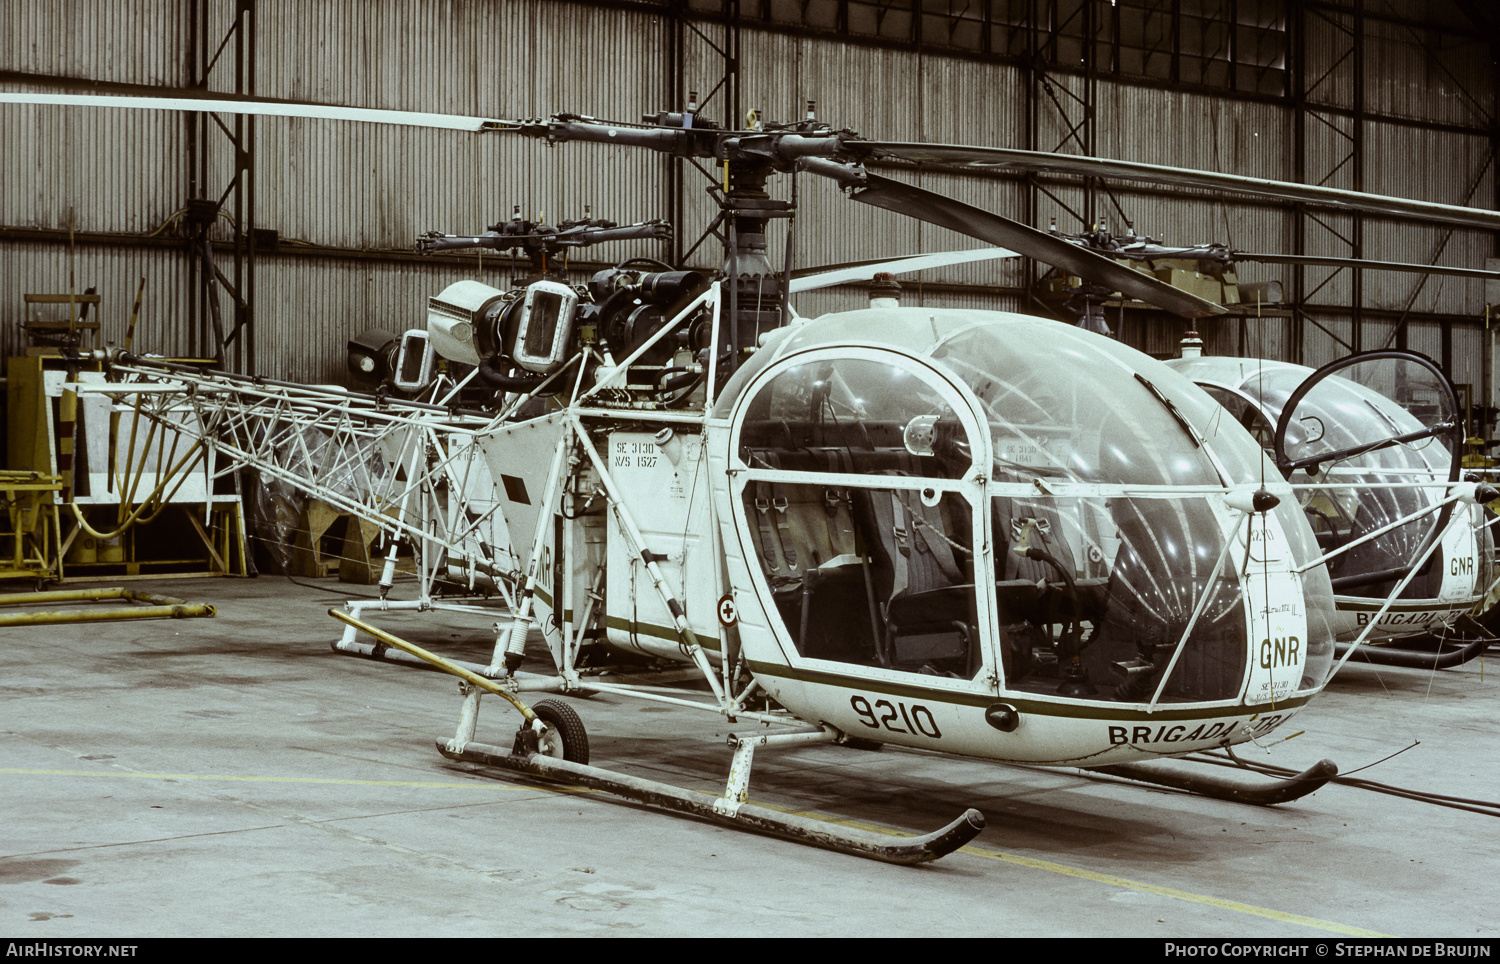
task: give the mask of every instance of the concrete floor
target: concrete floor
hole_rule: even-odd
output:
[[[1276,809],[1235,805],[1074,772],[1008,768],[938,755],[819,746],[759,755],[751,798],[853,825],[927,832],[973,805],[989,818],[974,846],[921,868],[887,866],[651,811],[604,795],[542,785],[443,760],[432,741],[452,734],[460,703],[451,678],[338,656],[327,647],[339,628],[324,612],[347,593],[333,580],[310,588],[266,577],[132,584],[220,606],[217,618],[0,629],[0,931],[17,937],[393,935],[709,935],[1278,936],[1332,939],[1357,934],[1459,937],[1500,935],[1500,824],[1492,817],[1335,785]],[[1500,668],[1494,659],[1437,674],[1351,665],[1293,725],[1305,734],[1244,755],[1299,769],[1325,756],[1369,779],[1440,793],[1500,800]],[[727,771],[726,724],[709,714],[608,697],[573,701],[589,728],[594,763],[713,793]],[[482,619],[391,616],[380,623],[462,658],[485,660],[489,648]],[[481,715],[479,739],[507,746],[517,718],[491,699]]]

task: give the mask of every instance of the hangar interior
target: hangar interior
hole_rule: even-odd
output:
[[[573,219],[670,223],[670,236],[566,251],[559,277],[575,287],[633,257],[707,277],[725,268],[714,159],[416,126],[218,112],[0,102],[0,356],[6,357],[4,588],[129,583],[134,594],[83,601],[185,620],[1,626],[8,693],[0,771],[16,835],[0,851],[0,925],[25,935],[388,935],[521,933],[702,935],[749,924],[792,935],[1399,936],[1494,937],[1495,857],[1497,695],[1482,633],[1454,668],[1349,665],[1288,735],[1246,749],[1298,772],[1336,750],[1404,797],[1333,785],[1282,809],[1241,807],[1071,769],[1005,768],[926,753],[821,744],[759,757],[754,798],[819,821],[897,835],[945,821],[971,800],[991,821],[971,847],[917,872],[593,799],[594,791],[506,777],[434,754],[460,705],[445,677],[331,656],[326,643],[346,630],[324,614],[391,578],[378,528],[348,504],[298,495],[292,482],[246,481],[141,414],[62,387],[81,370],[77,352],[116,347],[265,383],[356,387],[357,345],[429,326],[429,299],[461,281],[507,290],[529,267],[504,250],[417,251],[425,232],[472,237],[516,219],[554,227]],[[1095,301],[1117,339],[1155,359],[1175,359],[1195,331],[1205,356],[1249,357],[1318,368],[1358,352],[1399,348],[1427,356],[1456,392],[1449,417],[1476,485],[1495,464],[1500,277],[1408,270],[1425,265],[1500,272],[1500,230],[1192,185],[1170,167],[1496,211],[1500,206],[1500,9],[1476,0],[0,0],[0,93],[237,100],[539,120],[566,113],[628,125],[686,109],[734,130],[812,120],[871,141],[977,146],[1160,165],[1150,180],[868,157],[862,167],[1053,234],[1225,249],[1216,275],[1191,260],[1155,275],[1224,309],[1191,321],[1119,292]],[[987,241],[847,199],[837,186],[800,173],[768,188],[791,206],[767,233],[766,261],[800,272],[988,246]],[[579,702],[597,758],[638,776],[720,793],[729,723],[597,693]],[[898,278],[903,308],[1018,312],[1073,324],[1079,280],[1028,255],[926,268]],[[492,618],[422,610],[388,614],[395,631],[480,665],[490,661]],[[794,295],[802,318],[871,305],[867,277]],[[409,545],[391,549],[398,598],[425,578]],[[981,886],[1005,906],[963,910]],[[1494,572],[1494,545],[1479,540],[1478,567]]]
[[[699,90],[705,115],[798,121],[811,99],[821,120],[871,137],[1091,155],[1488,208],[1496,206],[1494,15],[1483,3],[1336,2],[1084,0],[717,2],[343,4],[100,2],[8,5],[5,89],[131,93],[199,91],[331,104],[523,119],[567,111],[626,121],[682,106]],[[651,254],[676,265],[711,218],[703,177],[686,163],[619,149],[590,149],[586,160],[533,142],[291,118],[229,122],[152,112],[7,110],[2,267],[11,290],[64,290],[70,211],[80,278],[96,286],[115,325],[127,319],[139,276],[148,278],[138,337],[167,355],[212,355],[215,341],[195,236],[208,236],[221,274],[227,363],[237,371],[319,383],[343,378],[342,345],[377,318],[383,327],[418,321],[425,298],[455,279],[505,277],[509,264],[455,255],[418,258],[411,244],[421,232],[474,233],[520,209],[555,221],[592,214],[624,223],[665,217],[678,231]],[[920,172],[915,179],[1041,228],[1134,230],[1169,245],[1226,244],[1238,251],[1481,267],[1496,254],[1494,232],[1315,210],[1152,183],[1083,184],[1079,178]],[[1204,330],[1210,354],[1254,354],[1316,366],[1353,351],[1395,345],[1429,354],[1480,404],[1493,405],[1484,307],[1500,300],[1478,280],[1292,265],[1242,265],[1246,281],[1281,281],[1279,315],[1251,326],[1238,318]],[[960,235],[843,203],[835,190],[807,190],[798,198],[797,268],[975,246]],[[1005,263],[923,274],[905,297],[933,306],[1027,308],[1036,264]],[[1126,325],[1128,342],[1158,356],[1175,354],[1181,326]],[[185,208],[192,199],[220,202],[214,222]],[[712,245],[686,263],[716,268]],[[19,337],[12,323],[3,332],[7,357]],[[801,313],[829,310],[815,299]]]

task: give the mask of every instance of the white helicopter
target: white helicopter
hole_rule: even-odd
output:
[[[1342,643],[1357,638],[1399,581],[1400,598],[1375,619],[1370,642],[1385,643],[1414,635],[1444,632],[1481,607],[1495,582],[1493,516],[1480,505],[1443,505],[1445,490],[1459,480],[1462,433],[1455,391],[1434,361],[1412,352],[1378,351],[1349,356],[1315,371],[1304,366],[1250,359],[1189,357],[1166,362],[1214,396],[1265,445],[1292,483],[1329,560],[1338,613],[1334,630]],[[1368,661],[1420,666],[1451,665],[1477,655],[1487,643],[1482,638],[1446,655],[1386,648],[1360,654]],[[1370,445],[1384,435],[1384,445]]]
[[[1359,637],[1378,647],[1361,649],[1356,658],[1369,662],[1430,668],[1455,666],[1484,652],[1490,634],[1473,620],[1495,587],[1493,515],[1478,506],[1454,506],[1444,498],[1450,485],[1460,480],[1462,423],[1456,390],[1434,361],[1416,352],[1389,349],[1346,356],[1318,370],[1290,363],[1249,358],[1203,356],[1203,340],[1192,330],[1182,341],[1182,357],[1165,362],[1203,388],[1260,441],[1292,484],[1326,554],[1336,594],[1338,640],[1344,645]],[[1195,281],[1199,293],[1226,304],[1254,305],[1265,296],[1268,284],[1240,285],[1235,262],[1290,262],[1344,268],[1352,265],[1345,259],[1241,253],[1217,244],[1171,248],[1133,231],[1118,236],[1102,230],[1067,237],[1102,255],[1150,269],[1174,268]],[[1096,330],[1106,330],[1101,303],[1112,296],[1053,270],[1044,280],[1044,289],[1054,302],[1067,293],[1074,297],[1059,309],[1081,311]],[[1500,279],[1495,271],[1384,262],[1359,262],[1366,269]],[[1457,628],[1472,639],[1442,653],[1388,645],[1394,640],[1421,635],[1442,637]],[[1383,610],[1382,602],[1409,572],[1398,601]],[[1362,631],[1379,610],[1371,635]]]
[[[785,298],[793,286],[765,260],[764,226],[788,211],[763,191],[770,174],[795,170],[833,179],[854,198],[1019,251],[1188,316],[1217,307],[1047,234],[941,195],[865,172],[861,160],[883,154],[923,159],[929,148],[863,140],[816,123],[728,131],[694,114],[659,114],[636,126],[562,115],[545,122],[446,118],[443,125],[569,140],[623,143],[722,162],[721,220],[727,239],[723,281],[693,271],[606,270],[585,287],[537,279],[515,298],[495,289],[450,291],[429,321],[428,344],[452,360],[480,359],[506,394],[489,418],[406,403],[402,414],[433,432],[425,443],[395,447],[419,468],[464,446],[483,455],[521,565],[508,624],[485,675],[429,653],[344,611],[329,614],[466,682],[457,732],[438,746],[445,756],[595,786],[658,806],[895,863],[935,859],[973,838],[984,819],[972,809],[933,834],[901,840],[820,824],[748,803],[748,780],[756,748],[868,740],[998,761],[1097,769],[1247,802],[1275,803],[1308,793],[1337,773],[1327,760],[1289,781],[1258,787],[1139,769],[1132,764],[1256,739],[1285,723],[1325,686],[1333,668],[1336,608],[1315,534],[1288,485],[1253,437],[1189,380],[1142,354],[1094,333],[1008,312],[904,308],[887,303],[788,325]],[[610,693],[695,707],[755,728],[730,738],[734,753],[724,793],[715,799],[588,765],[587,732],[567,702],[526,702],[529,692]],[[694,666],[712,694],[698,701],[588,675],[578,657],[591,641]],[[328,116],[340,110],[292,105],[5,94],[0,99]],[[197,374],[202,390],[175,396],[201,414],[241,409],[212,400],[263,391],[263,380]],[[524,717],[510,749],[476,740],[482,694],[505,699]],[[115,354],[109,360],[119,373],[184,386],[186,372]],[[530,626],[542,628],[555,668],[539,677],[520,674]],[[1496,497],[1485,487],[1457,482],[1443,498],[1471,504]],[[943,148],[939,162],[992,157],[985,149]],[[388,402],[350,398],[345,409],[377,413]],[[532,397],[549,399],[544,414],[518,418]],[[1335,203],[1416,204],[1349,194]],[[1322,190],[1259,182],[1265,194]],[[217,451],[239,458],[232,434]]]

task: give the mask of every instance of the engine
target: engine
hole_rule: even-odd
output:
[[[459,281],[428,300],[426,341],[437,358],[476,368],[483,384],[496,392],[555,394],[571,389],[580,363],[584,366],[585,384],[592,385],[595,377],[612,377],[611,399],[653,405],[678,403],[703,379],[709,345],[708,313],[701,308],[684,311],[708,286],[709,278],[697,271],[643,271],[626,264],[598,271],[586,285],[571,286],[555,279],[541,279],[505,292],[476,281]],[[620,382],[619,364],[628,362]],[[406,375],[398,360],[396,372]]]

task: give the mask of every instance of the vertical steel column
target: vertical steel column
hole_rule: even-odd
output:
[[[1362,0],[1358,0],[1348,10],[1294,5],[1296,37],[1292,44],[1299,60],[1292,76],[1296,143],[1294,180],[1323,185],[1347,165],[1354,190],[1363,190],[1364,98],[1364,17]],[[1307,301],[1342,271],[1349,270],[1351,336],[1347,344],[1353,352],[1360,350],[1363,339],[1363,278],[1361,269],[1339,269],[1309,292],[1304,266],[1294,267],[1294,309],[1300,322],[1296,327],[1296,359],[1304,360],[1303,342],[1307,327]],[[1363,215],[1350,211],[1348,229],[1340,229],[1335,222],[1309,213],[1301,206],[1294,206],[1295,253],[1306,253],[1309,225],[1316,225],[1348,249],[1347,258],[1363,257]],[[1308,26],[1313,16],[1329,28],[1330,36],[1339,36],[1348,42],[1345,49],[1327,51],[1330,66],[1309,85],[1308,76]],[[1337,83],[1327,83],[1342,68],[1352,72],[1352,89],[1347,99],[1338,93]],[[1340,158],[1315,146],[1329,136],[1347,144],[1347,154]],[[1320,138],[1309,137],[1308,130],[1313,123],[1319,124]],[[1319,87],[1324,91],[1319,101],[1312,95]]]
[[[231,129],[211,113],[187,113],[188,217],[191,234],[186,241],[191,287],[187,353],[195,357],[218,356],[227,370],[248,370],[256,364],[253,331],[256,246],[254,170],[255,118],[235,114]],[[216,47],[209,44],[210,0],[195,0],[188,6],[188,87],[209,96],[209,80],[227,49],[234,62],[222,70],[233,74],[235,95],[255,97],[255,0],[234,0],[233,21]],[[217,196],[209,195],[209,154],[210,126],[219,128],[230,145],[233,161],[230,183]],[[229,277],[213,263],[213,241],[218,215],[232,194],[233,225],[231,247],[233,264]],[[218,287],[223,287],[233,299],[232,328],[223,332],[218,302]]]
[[[689,91],[698,91],[698,110],[709,116],[716,115],[727,128],[738,129],[743,126],[744,118],[739,112],[738,52],[739,48],[739,0],[721,0],[719,16],[723,19],[722,42],[716,43],[694,20],[702,20],[708,30],[712,29],[713,15],[693,17],[687,0],[673,0],[673,41],[678,45],[675,52],[676,74],[673,84],[680,99]],[[679,237],[684,225],[676,223],[686,217],[686,181],[699,169],[696,164],[690,169],[682,159],[670,159],[676,177],[669,187],[674,235],[671,260],[674,265],[683,266],[711,234],[722,239],[716,232],[727,216],[724,211],[704,229],[695,242],[685,247]],[[686,43],[691,32],[721,58],[724,74],[711,84],[707,83],[710,78],[691,78],[686,76]],[[717,163],[710,172],[703,172],[714,185],[722,184],[723,170]],[[685,109],[685,97],[681,103],[670,106],[671,110]],[[713,106],[715,99],[722,96],[718,106]]]
[[[1489,298],[1489,292],[1500,287],[1500,283],[1485,282],[1486,303],[1485,327],[1481,335],[1481,395],[1486,414],[1480,417],[1482,437],[1493,438],[1497,428],[1495,415],[1500,403],[1496,396],[1497,387],[1495,376],[1496,350],[1497,326],[1491,316],[1500,310],[1500,297]],[[1495,96],[1500,96],[1500,37],[1490,42],[1492,90]],[[1500,158],[1500,107],[1492,112],[1490,139],[1492,156]],[[1492,177],[1493,190],[1491,208],[1500,211],[1500,175]],[[1491,234],[1493,256],[1500,260],[1500,231]],[[1492,304],[1496,304],[1496,308],[1488,308]]]
[[[1364,155],[1365,93],[1364,86],[1365,41],[1364,0],[1355,0],[1353,14],[1353,57],[1354,83],[1352,99],[1352,165],[1353,191],[1364,191]],[[1355,268],[1352,272],[1351,297],[1351,343],[1358,349],[1362,342],[1360,334],[1363,328],[1363,268]],[[1351,257],[1358,260],[1364,258],[1364,216],[1360,211],[1354,211],[1351,235]]]
[[[253,115],[247,118],[247,139],[243,146],[245,210],[245,218],[242,229],[247,242],[245,281],[241,299],[242,317],[237,323],[242,326],[244,349],[242,372],[256,372],[257,366],[254,325],[257,251],[255,147],[257,119]],[[248,95],[253,98],[257,95],[256,69],[257,63],[257,44],[256,11],[254,0],[241,0],[245,5],[248,37],[241,65],[246,76]]]
[[[1097,157],[1095,114],[1097,97],[1098,77],[1096,42],[1097,23],[1096,10],[1097,5],[1093,2],[1086,2],[1082,11],[1081,36],[1084,61],[1084,78],[1082,112],[1083,138],[1083,154],[1092,157]],[[1099,182],[1097,178],[1085,178],[1085,214],[1090,230],[1096,229],[1100,221],[1097,203]],[[1116,336],[1123,341],[1123,333],[1116,332]]]
[[[1169,76],[1171,84],[1175,86],[1181,83],[1181,0],[1171,0],[1171,55]]]
[[[226,369],[244,372],[252,371],[254,363],[253,326],[253,295],[255,254],[254,181],[254,145],[256,122],[254,118],[236,114],[231,142],[234,160],[234,171],[231,182],[235,222],[233,226],[233,327],[225,334],[223,349],[226,355],[233,345],[233,356],[222,358]],[[235,93],[240,96],[255,96],[255,0],[236,0],[233,31],[235,35]]]
[[[739,71],[740,55],[740,0],[723,0],[725,19],[726,97],[729,108],[725,126],[732,130],[743,128],[745,120],[741,96]]]
[[[189,236],[185,241],[184,250],[188,263],[188,297],[189,313],[186,350],[190,357],[200,357],[200,338],[208,311],[206,279],[198,238]],[[186,87],[207,93],[206,77],[209,54],[208,40],[209,0],[196,0],[189,5],[188,51]],[[186,195],[188,199],[201,199],[206,181],[206,136],[207,115],[195,112],[184,114],[187,142],[187,176]]]
[[[239,293],[244,291],[247,232],[244,183],[240,180],[246,169],[243,150],[246,128],[246,117],[236,114],[233,121],[233,142],[235,173],[233,240],[234,324],[221,349],[227,355],[233,342],[233,363],[229,356],[221,359],[225,369],[240,372],[244,371],[243,341],[235,336],[243,329],[245,304]],[[246,94],[245,71],[245,23],[246,7],[250,0],[236,0],[235,21],[234,65],[235,91],[237,97]]]
[[[1291,181],[1305,183],[1307,170],[1306,103],[1306,55],[1307,11],[1303,5],[1293,3],[1288,7],[1288,22],[1290,65],[1288,80],[1292,111],[1292,164]],[[1293,312],[1296,346],[1292,358],[1299,363],[1305,363],[1305,333],[1308,322],[1305,317],[1305,268],[1301,265],[1293,265],[1290,296]],[[1294,255],[1306,254],[1306,218],[1302,204],[1293,204],[1291,211],[1291,247]],[[1245,349],[1242,337],[1241,352]]]
[[[1024,135],[1023,150],[1039,151],[1039,122],[1040,46],[1038,42],[1038,5],[1042,0],[1027,0],[1023,28],[1025,40],[1026,60]],[[1023,223],[1041,228],[1037,221],[1039,214],[1039,192],[1036,173],[1028,172],[1025,176]],[[1027,311],[1035,300],[1036,260],[1026,256],[1022,261],[1022,275],[1027,301],[1020,306]]]
[[[670,0],[665,19],[667,33],[666,44],[667,102],[664,108],[669,111],[685,111],[687,88],[684,72],[684,24],[686,0]],[[664,159],[667,220],[672,227],[672,236],[668,244],[667,262],[676,267],[681,267],[682,251],[682,219],[684,208],[684,159],[668,155]]]

